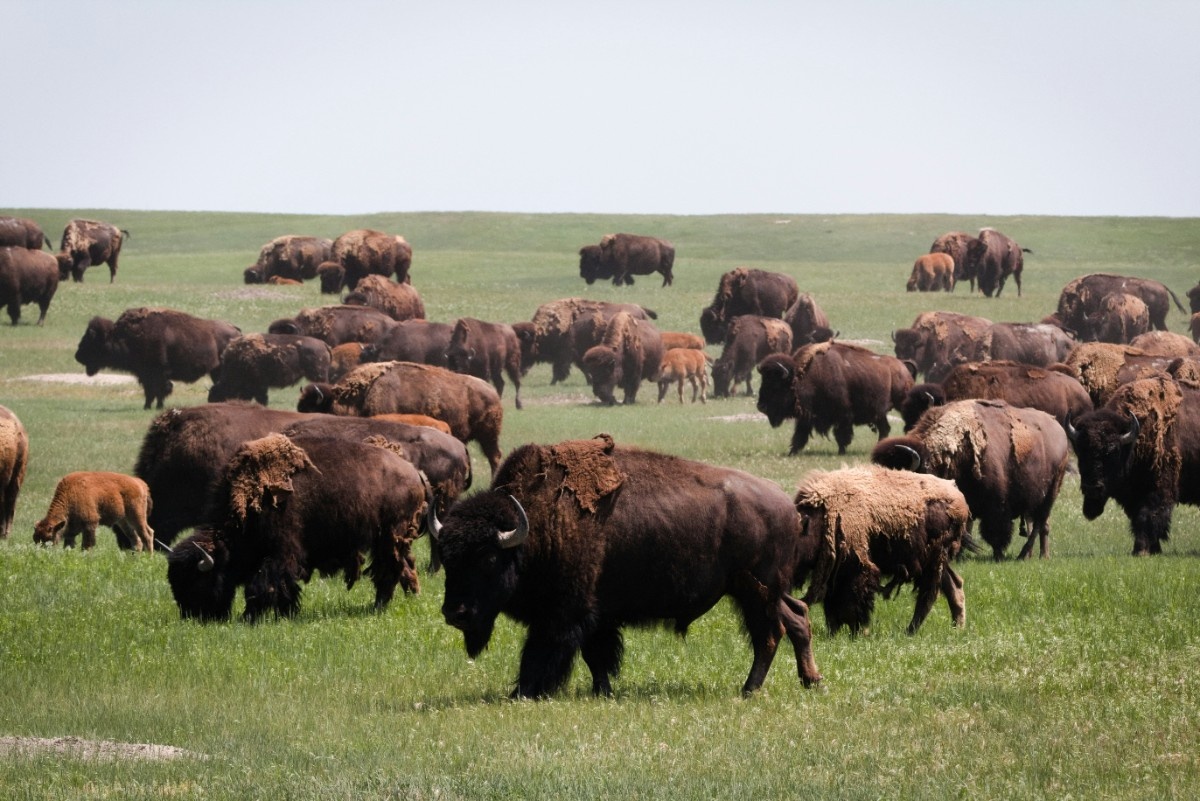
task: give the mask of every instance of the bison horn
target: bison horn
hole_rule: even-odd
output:
[[[427,506],[426,525],[431,538],[436,541],[439,537],[443,526],[437,517],[436,508],[436,504],[431,502]]]
[[[527,536],[529,530],[528,519],[524,509],[516,498],[510,495],[510,499],[513,503],[520,518],[516,529],[510,531],[497,533],[498,544],[505,549],[517,547],[523,543]]]
[[[908,452],[910,456],[910,465],[908,469],[913,472],[918,472],[922,464],[922,460],[919,452],[909,446],[897,444],[895,447],[899,450]]]
[[[154,544],[155,548],[162,550],[169,554],[173,553],[173,549],[167,545],[167,544],[156,538],[154,538]]]
[[[1137,418],[1132,414],[1130,414],[1130,428],[1120,439],[1120,444],[1129,444],[1135,442],[1140,432],[1140,424]]]
[[[316,401],[318,405],[323,404],[324,397],[320,387],[315,384],[312,385],[316,396]]]
[[[215,567],[215,561],[210,553],[197,543],[193,542],[194,547],[201,553],[203,559],[198,566],[199,572],[209,572]]]
[[[1076,442],[1078,435],[1078,430],[1073,425],[1070,419],[1067,419],[1066,432],[1068,437],[1071,442]]]

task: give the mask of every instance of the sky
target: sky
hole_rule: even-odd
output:
[[[1068,2],[1058,0],[835,2],[555,0],[372,2],[364,0],[0,0],[6,30],[0,60],[8,91],[0,124],[0,207],[250,211],[327,214],[417,211],[587,212],[612,214],[839,213],[936,213],[1200,217],[1200,3],[1157,0]]]

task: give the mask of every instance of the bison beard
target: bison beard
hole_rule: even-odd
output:
[[[743,473],[629,448],[615,448],[610,437],[547,446],[527,445],[515,450],[497,472],[492,489],[455,504],[443,528],[431,520],[446,571],[445,622],[463,631],[467,653],[474,658],[488,645],[496,617],[502,612],[528,626],[514,697],[546,697],[563,688],[578,652],[591,671],[593,693],[609,695],[622,658],[621,626],[670,619],[680,633],[728,593],[739,605],[754,648],[754,662],[742,692],[751,693],[761,685],[785,631],[796,649],[799,675],[806,685],[821,680],[812,659],[807,606],[787,594],[801,555],[799,523],[789,499],[776,486]],[[529,516],[519,509],[513,498],[522,499]],[[696,519],[715,521],[698,527]]]

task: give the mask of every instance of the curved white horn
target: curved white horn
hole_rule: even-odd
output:
[[[527,537],[529,529],[527,516],[521,504],[513,496],[508,495],[516,509],[519,517],[519,521],[516,529],[510,531],[497,533],[497,540],[501,548],[513,548],[522,544]]]

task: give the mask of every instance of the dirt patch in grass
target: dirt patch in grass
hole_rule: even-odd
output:
[[[30,737],[2,736],[0,740],[0,757],[15,756],[33,757],[47,755],[93,761],[125,759],[166,760],[181,758],[206,759],[205,755],[166,745],[124,743],[100,740],[91,740],[75,737],[42,738]]]
[[[716,416],[705,418],[706,419],[721,422],[766,422],[767,418],[760,413],[744,413],[722,416]]]
[[[22,376],[15,380],[100,386],[101,385],[117,385],[134,383],[135,379],[132,375],[116,374],[100,374],[90,377],[83,373],[58,373],[54,374],[42,374]]]

